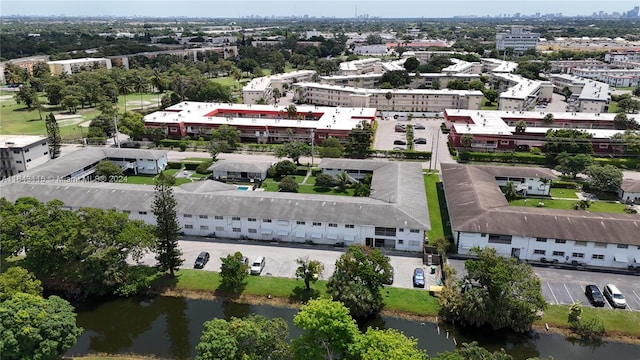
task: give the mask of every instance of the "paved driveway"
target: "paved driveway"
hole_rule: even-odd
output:
[[[569,305],[578,302],[585,306],[591,306],[584,292],[586,285],[593,284],[599,287],[602,292],[604,285],[611,283],[616,285],[624,295],[627,301],[627,311],[640,311],[640,276],[594,272],[581,270],[574,270],[560,269],[552,267],[533,267],[534,271],[541,280],[541,288],[542,294],[546,301],[551,304]],[[463,260],[449,260],[450,264],[456,269],[458,276],[461,276],[465,273]],[[611,309],[611,305],[605,301],[605,308]]]
[[[228,240],[218,239],[192,238],[178,242],[183,253],[184,264],[180,268],[191,269],[198,254],[202,251],[210,252],[211,259],[202,270],[219,272],[221,264],[221,258],[237,251],[248,257],[251,263],[257,256],[265,256],[266,264],[261,276],[271,276],[291,278],[295,278],[295,271],[297,267],[296,259],[307,257],[311,260],[317,260],[323,263],[325,270],[320,279],[326,280],[334,273],[336,260],[344,253],[345,248],[315,245],[306,245],[296,244],[295,247],[290,247],[286,244],[265,242]],[[411,288],[413,269],[420,266],[425,270],[426,278],[426,287],[437,284],[435,275],[430,274],[428,267],[423,265],[417,254],[404,254],[400,255],[389,255],[391,264],[394,268],[394,283],[390,286],[404,288]],[[156,264],[155,255],[151,253],[142,258],[141,264],[152,266]]]

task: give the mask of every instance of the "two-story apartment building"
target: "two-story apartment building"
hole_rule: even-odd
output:
[[[0,179],[24,172],[48,161],[51,159],[49,151],[49,141],[47,137],[41,136],[15,135],[0,135]]]

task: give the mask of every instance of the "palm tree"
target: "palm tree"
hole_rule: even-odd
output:
[[[336,175],[336,179],[337,187],[341,190],[339,191],[344,191],[346,188],[350,183],[349,177],[347,176],[346,172],[342,172]]]
[[[572,204],[572,206],[571,206],[573,210],[586,210],[591,207],[589,206],[593,203],[590,200],[586,199],[585,200],[581,200],[577,202]]]
[[[526,122],[522,121],[524,120],[519,120],[521,121],[516,122],[515,127],[515,133],[517,134],[521,134],[525,132],[526,130]]]
[[[543,185],[543,192],[547,193],[547,184],[549,184],[551,182],[550,179],[549,179],[545,177],[541,177],[539,180]]]
[[[468,149],[471,148],[472,145],[474,141],[474,136],[471,134],[463,134],[460,140],[463,146]]]
[[[517,197],[517,190],[515,184],[511,181],[507,181],[506,184],[503,189],[503,194],[504,192],[505,197],[509,202],[516,199]]]
[[[554,122],[554,118],[553,114],[549,113],[545,115],[542,120],[544,124],[546,124],[548,125],[553,123]]]
[[[387,99],[388,105],[388,109],[389,107],[388,114],[390,111],[390,101],[393,97],[393,94],[391,92],[387,92],[385,95],[385,98]]]

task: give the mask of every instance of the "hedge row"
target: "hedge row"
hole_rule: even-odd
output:
[[[542,155],[536,155],[528,153],[511,152],[497,153],[473,152],[459,152],[459,160],[464,161],[493,162],[514,163],[518,163],[540,165],[545,165],[547,162],[546,157]]]
[[[578,184],[575,182],[569,181],[556,180],[552,181],[552,187],[555,188],[559,188],[574,189],[578,188]]]
[[[608,165],[612,165],[617,167],[621,169],[640,169],[640,159],[620,158],[595,158],[595,162],[601,166]]]

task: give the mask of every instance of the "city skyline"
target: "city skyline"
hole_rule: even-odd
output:
[[[621,14],[639,5],[637,1],[591,1],[569,0],[559,1],[545,0],[531,1],[501,0],[481,1],[459,0],[386,1],[380,0],[358,1],[337,0],[329,1],[303,0],[273,1],[247,0],[225,1],[210,1],[200,0],[178,1],[167,0],[163,1],[142,0],[128,1],[121,0],[103,1],[91,1],[69,0],[64,1],[46,0],[9,0],[0,2],[1,16],[48,16],[93,17],[107,16],[124,17],[150,17],[173,18],[185,17],[210,18],[284,17],[348,18],[361,17],[400,18],[440,18],[463,17],[497,17],[520,14],[526,16],[541,14],[561,14],[565,16],[590,16],[594,13]]]

